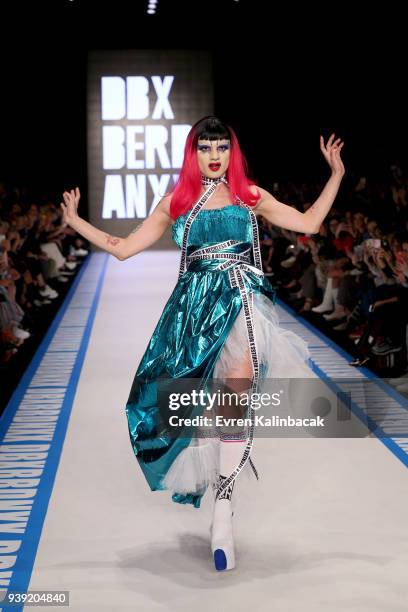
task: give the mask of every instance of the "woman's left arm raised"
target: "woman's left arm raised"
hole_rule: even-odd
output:
[[[321,193],[314,203],[304,212],[299,211],[294,207],[280,202],[271,194],[265,190],[259,187],[255,187],[261,193],[261,198],[258,203],[254,208],[255,213],[263,216],[269,221],[276,226],[302,233],[318,233],[320,228],[321,224],[327,215],[337,195],[345,170],[340,155],[344,142],[339,138],[334,141],[335,134],[332,134],[325,146],[323,136],[320,137],[320,148],[325,158],[331,169],[331,175]]]

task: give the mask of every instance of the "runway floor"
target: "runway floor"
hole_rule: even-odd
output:
[[[237,567],[228,573],[213,570],[208,531],[211,518],[211,494],[207,493],[200,508],[173,503],[169,492],[150,492],[130,445],[124,408],[135,372],[163,308],[177,280],[179,251],[148,251],[122,263],[104,253],[92,253],[78,274],[63,306],[0,420],[1,449],[1,590],[69,592],[69,609],[80,612],[216,610],[294,612],[406,612],[408,597],[408,443],[402,436],[348,438],[256,439],[253,453],[261,478],[237,481],[235,522]],[[351,357],[278,301],[280,323],[308,340],[316,373],[322,377],[353,377],[358,384],[371,380],[376,387],[376,401],[402,424],[407,421],[407,400],[366,370],[349,367]],[[55,610],[60,607],[40,605],[39,610]]]

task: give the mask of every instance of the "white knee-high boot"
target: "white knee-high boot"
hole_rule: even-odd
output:
[[[218,486],[215,490],[215,498],[213,516],[213,522],[211,528],[211,546],[216,570],[226,570],[235,568],[235,555],[233,534],[232,517],[234,508],[232,504],[232,495],[236,482],[236,478],[218,495],[218,488],[226,478],[228,478],[239,464],[242,458],[247,441],[246,433],[243,430],[238,432],[229,434],[221,431],[220,438],[220,478]]]

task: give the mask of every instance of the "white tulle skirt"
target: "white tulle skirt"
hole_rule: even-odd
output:
[[[312,369],[310,352],[306,341],[290,330],[280,327],[277,307],[263,294],[253,293],[253,319],[258,361],[261,365],[257,392],[263,392],[265,383],[270,384],[271,379],[291,379],[318,378]],[[183,494],[200,492],[210,486],[215,488],[219,475],[220,440],[214,429],[211,435],[207,427],[203,438],[201,433],[191,439],[191,443],[179,453],[163,480],[163,484],[166,489]],[[232,327],[214,367],[213,378],[218,379],[237,378],[242,377],[242,368],[238,367],[243,358],[247,364],[250,357],[247,330],[243,308],[242,307]],[[250,477],[254,474],[248,461],[238,476]],[[251,454],[252,459],[256,442],[254,438]]]

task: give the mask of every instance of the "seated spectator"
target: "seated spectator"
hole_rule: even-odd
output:
[[[81,262],[80,258],[88,254],[85,240],[62,222],[62,211],[49,201],[42,205],[33,203],[27,190],[18,188],[7,189],[4,183],[0,183],[0,364],[11,363],[14,355],[19,352],[21,345],[30,338],[30,342],[40,320],[45,318],[44,314],[40,315],[40,309],[60,296],[53,283],[67,283]]]

